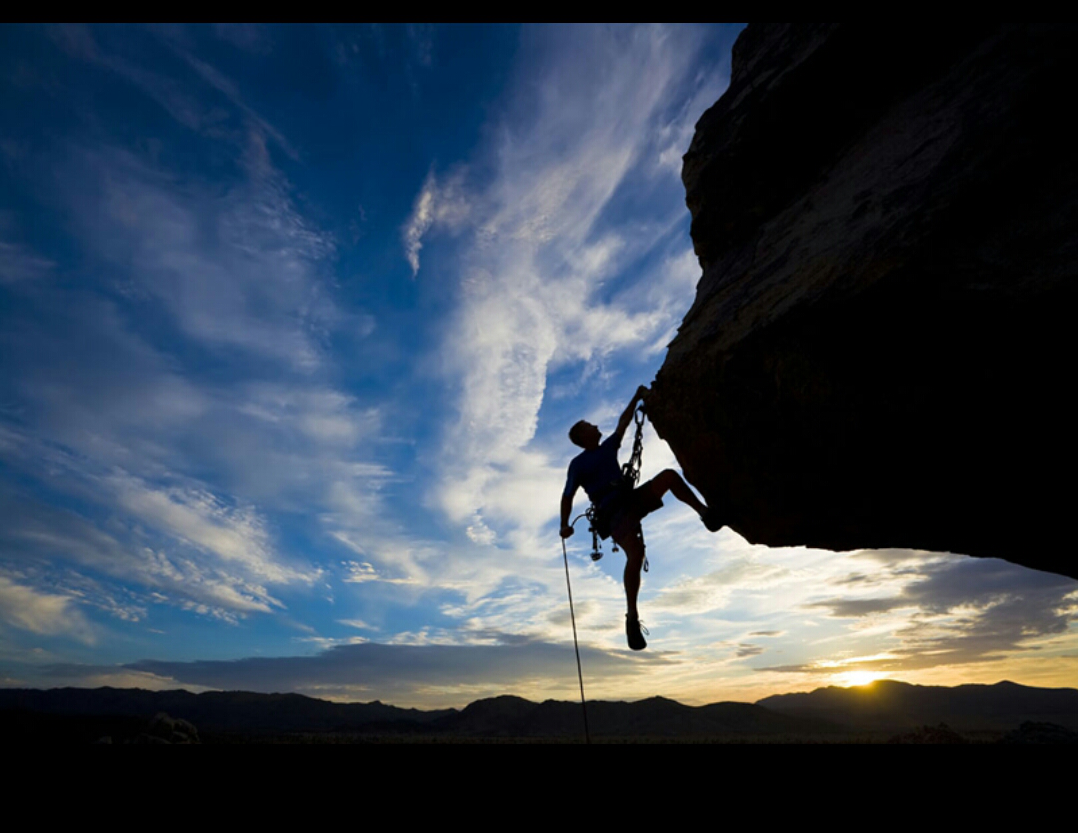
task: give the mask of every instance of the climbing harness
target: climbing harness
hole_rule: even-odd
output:
[[[622,483],[620,487],[630,494],[635,488],[639,480],[642,462],[643,436],[643,427],[645,419],[644,404],[640,403],[632,416],[636,426],[632,452],[628,462],[622,466]],[[598,509],[593,502],[585,514],[590,524],[590,531],[592,535],[592,551],[590,556],[593,561],[599,561],[603,556],[599,531],[599,516]],[[648,573],[649,565],[646,555],[643,564],[643,571]],[[618,552],[618,544],[612,540],[612,552]]]

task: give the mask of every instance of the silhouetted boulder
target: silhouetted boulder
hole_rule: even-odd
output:
[[[889,740],[889,744],[965,744],[969,742],[943,722],[936,726],[924,726],[916,730],[896,735]]]
[[[1045,722],[1026,721],[1016,730],[1007,734],[1000,742],[1006,744],[1057,744],[1078,745],[1078,733],[1057,724]]]
[[[704,271],[693,302],[652,388],[648,415],[706,501],[721,507],[730,526],[751,542],[846,549],[901,547],[996,557],[1078,578],[1069,519],[1073,438],[1069,380],[1073,378],[1071,333],[1078,263],[1078,148],[1069,125],[1072,81],[1078,74],[1078,37],[1073,26],[1054,24],[926,24],[751,24],[734,45],[730,88],[700,119],[683,168],[694,246]]]
[[[143,734],[154,739],[154,742],[163,742],[173,744],[184,744],[199,743],[198,731],[193,724],[183,719],[171,718],[167,713],[161,712],[155,716]]]

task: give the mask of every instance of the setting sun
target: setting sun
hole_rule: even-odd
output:
[[[862,670],[844,672],[837,674],[833,678],[836,684],[845,687],[854,687],[868,685],[885,676],[881,673]]]

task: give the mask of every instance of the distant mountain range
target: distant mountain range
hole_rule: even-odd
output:
[[[584,736],[581,704],[551,700],[537,703],[509,695],[475,701],[465,708],[426,711],[399,708],[378,702],[359,704],[332,703],[296,694],[164,691],[107,688],[65,689],[0,689],[0,730],[10,742],[82,742],[113,735],[125,738],[160,712],[195,725],[203,740],[267,740],[310,735],[310,739],[386,738],[413,739],[529,739],[574,740]],[[806,740],[837,741],[862,735],[883,739],[888,735],[946,723],[954,732],[1011,733],[1025,722],[1047,723],[1078,733],[1078,689],[1040,689],[1009,683],[947,687],[918,686],[894,681],[880,681],[870,685],[848,689],[829,687],[807,693],[770,696],[755,704],[724,702],[694,708],[659,696],[631,703],[600,701],[588,703],[587,718],[592,738],[651,740]]]
[[[1030,687],[1004,681],[991,685],[970,684],[953,687],[915,685],[883,679],[867,686],[850,688],[828,687],[805,693],[777,695],[760,700],[756,705],[790,716],[835,722],[853,729],[865,731],[901,731],[915,726],[945,723],[957,731],[1008,731],[1027,721],[1055,723],[1078,732],[1078,690],[1070,688],[1051,689]]]

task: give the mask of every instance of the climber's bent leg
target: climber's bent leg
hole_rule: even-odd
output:
[[[677,499],[693,508],[703,519],[707,514],[708,508],[694,493],[678,472],[667,468],[640,488],[649,490],[660,503],[667,490]]]

